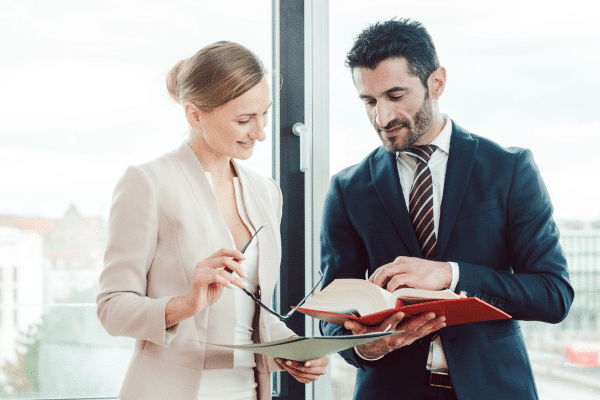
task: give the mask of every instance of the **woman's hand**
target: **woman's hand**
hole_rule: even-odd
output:
[[[243,288],[247,286],[239,277],[246,278],[247,276],[241,267],[241,263],[244,259],[243,255],[240,251],[233,249],[222,248],[201,262],[198,262],[195,269],[193,281],[186,298],[189,309],[195,314],[217,301],[221,295],[225,286],[229,288],[236,286]],[[237,272],[237,276],[231,272]]]
[[[244,256],[240,251],[233,249],[222,248],[204,260],[197,263],[194,274],[193,281],[186,296],[177,296],[170,299],[166,306],[165,315],[166,328],[169,328],[183,320],[196,314],[217,301],[223,292],[224,287],[232,288],[236,286],[243,288],[247,287],[240,277],[246,278],[246,275],[241,266]]]
[[[277,363],[288,372],[297,380],[302,383],[309,383],[317,380],[318,378],[326,373],[326,368],[329,363],[328,357],[323,357],[303,362],[292,361],[279,358],[276,359]]]

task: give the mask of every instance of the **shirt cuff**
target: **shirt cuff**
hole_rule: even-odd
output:
[[[452,277],[451,286],[450,284],[449,290],[455,292],[459,279],[460,274],[459,265],[455,262],[448,262],[450,265],[452,269]]]
[[[354,353],[360,358],[367,361],[375,361],[380,359],[384,357],[384,355],[381,356],[377,358],[372,358],[374,359],[364,357],[357,349],[356,347],[353,347]]]

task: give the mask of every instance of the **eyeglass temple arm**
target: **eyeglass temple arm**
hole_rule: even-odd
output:
[[[297,309],[298,308],[303,305],[306,301],[316,290],[319,286],[323,279],[323,275],[321,271],[319,270],[318,272],[320,276],[319,280],[308,294],[299,302],[297,306],[292,309],[292,310],[282,317],[279,318],[283,318],[282,321],[289,318]]]
[[[242,249],[241,252],[241,253],[245,253],[246,250],[254,238],[263,227],[267,225],[266,224],[262,224],[251,237]]]
[[[319,269],[320,278],[316,285],[313,288],[298,304],[298,305],[285,315],[283,316],[275,312],[261,302],[254,294],[250,292],[245,289],[242,289],[246,294],[252,298],[255,302],[257,304],[262,308],[282,321],[286,320],[306,301],[315,291],[319,286],[323,278],[322,272]]]
[[[251,297],[255,302],[257,304],[262,308],[282,321],[284,321],[288,318],[287,316],[283,317],[277,313],[272,310],[261,302],[254,294],[250,292],[245,289],[242,289],[245,293]]]

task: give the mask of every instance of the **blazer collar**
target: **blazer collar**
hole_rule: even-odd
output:
[[[467,187],[477,151],[478,145],[478,141],[471,136],[468,132],[453,122],[449,156],[448,161],[441,207],[436,253],[436,260],[443,260],[443,256]]]
[[[275,215],[268,217],[262,203],[268,194],[261,191],[257,184],[244,167],[233,160],[232,164],[237,173],[242,191],[242,195],[251,230],[254,231],[262,225],[268,223],[257,236],[259,257],[258,261],[259,283],[261,287],[267,282],[271,283],[271,276],[278,276],[274,269],[278,268],[280,256],[277,245],[279,236],[279,223]],[[206,210],[206,219],[211,221],[212,239],[219,243],[212,247],[216,250],[226,245],[231,248],[236,248],[231,238],[229,230],[223,218],[213,190],[199,161],[187,142],[184,142],[175,152],[184,170],[187,170],[188,181],[198,201],[198,206]],[[193,269],[189,269],[187,278],[191,281],[193,277]]]
[[[242,195],[248,218],[254,231],[264,224],[266,225],[257,236],[258,242],[258,269],[259,285],[264,286],[268,283],[269,287],[275,284],[272,278],[273,276],[277,277],[280,257],[277,244],[279,239],[279,222],[275,214],[267,215],[262,202],[267,201],[268,193],[263,193],[260,186],[253,182],[246,169],[234,161],[233,164],[240,181],[242,189]]]
[[[229,231],[221,214],[219,206],[211,184],[208,180],[205,172],[192,149],[186,141],[174,152],[178,162],[195,197],[198,203],[197,205],[202,212],[207,221],[198,223],[203,223],[210,227],[211,237],[209,240],[217,240],[220,244],[216,246],[209,246],[217,250],[225,245],[231,248],[234,244],[230,237]]]
[[[408,251],[410,256],[417,257],[422,257],[421,251],[416,237],[402,191],[398,173],[395,154],[388,152],[384,147],[380,147],[379,151],[369,160],[370,164],[371,178],[382,205]]]

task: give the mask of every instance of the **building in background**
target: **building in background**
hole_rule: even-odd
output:
[[[98,217],[86,218],[79,213],[75,206],[71,205],[62,219],[55,222],[44,239],[44,258],[48,263],[45,280],[45,303],[62,302],[74,293],[97,287],[99,274],[102,268],[102,261],[106,238],[102,219]],[[95,301],[95,290],[89,293],[88,301]]]
[[[565,329],[580,331],[596,331],[600,333],[600,230],[590,227],[579,230],[567,230],[562,232],[561,241],[568,261],[570,278],[576,294],[569,315],[563,323]]]
[[[43,238],[36,233],[12,227],[0,227],[0,369],[6,362],[17,363],[17,352],[23,351],[22,344],[24,336],[41,323],[44,281]],[[0,382],[7,381],[4,375],[0,370]]]

